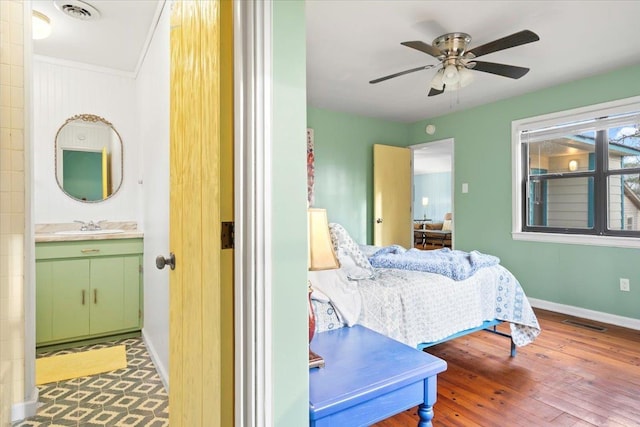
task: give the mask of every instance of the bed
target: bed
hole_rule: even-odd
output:
[[[341,269],[315,273],[310,278],[314,291],[312,296],[318,332],[359,324],[411,346],[422,349],[484,328],[511,338],[511,356],[515,355],[515,348],[529,344],[539,335],[540,329],[537,319],[521,286],[512,273],[498,263],[482,266],[470,273],[468,277],[459,277],[455,280],[442,274],[401,268],[378,268],[371,265],[369,258],[381,248],[357,245],[343,227],[335,223],[330,225],[330,232],[335,251],[341,265]],[[494,327],[503,322],[509,322],[511,334],[504,334]]]

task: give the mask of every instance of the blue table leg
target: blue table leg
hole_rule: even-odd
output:
[[[425,405],[426,404],[421,404],[418,409],[418,413],[420,420],[417,427],[432,427],[432,421],[434,414],[433,407]]]
[[[432,420],[434,416],[433,405],[435,404],[437,397],[437,375],[424,379],[424,403],[420,404],[418,410],[419,419],[418,427],[432,427]]]

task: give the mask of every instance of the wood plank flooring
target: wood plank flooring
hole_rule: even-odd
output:
[[[438,399],[434,407],[433,426],[493,427],[498,426],[562,426],[596,426],[625,427],[640,426],[640,331],[613,326],[543,310],[535,309],[543,331],[534,343],[518,349],[516,358],[510,358],[508,339],[482,331],[427,349],[430,353],[447,361],[449,369],[438,376]],[[398,427],[417,426],[418,420],[415,407],[387,420],[377,423],[375,427]],[[608,328],[605,333],[565,323],[566,318]],[[509,332],[508,325],[501,325],[499,329]]]

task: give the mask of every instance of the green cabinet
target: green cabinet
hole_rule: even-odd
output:
[[[121,239],[117,240],[98,240],[59,242],[44,242],[36,244],[36,342],[38,346],[67,342],[140,330],[142,326],[142,275],[141,271],[142,259],[142,239]]]

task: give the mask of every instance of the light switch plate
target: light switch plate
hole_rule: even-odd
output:
[[[462,193],[468,193],[468,183],[462,183]]]

